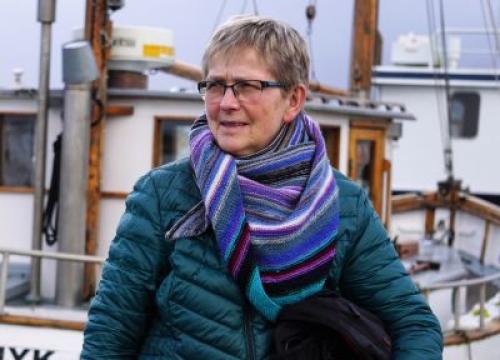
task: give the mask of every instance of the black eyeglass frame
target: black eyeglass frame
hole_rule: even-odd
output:
[[[197,86],[199,94],[205,97],[207,88],[210,83],[220,85],[224,87],[223,96],[224,96],[228,88],[232,88],[231,89],[236,98],[238,95],[237,90],[236,92],[235,87],[239,84],[252,81],[260,83],[261,87],[261,91],[267,88],[281,88],[286,90],[288,86],[280,82],[275,81],[259,80],[254,80],[246,79],[244,80],[239,80],[235,82],[231,85],[229,85],[223,81],[219,80],[205,80],[198,82]]]

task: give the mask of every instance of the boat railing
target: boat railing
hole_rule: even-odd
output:
[[[74,254],[58,252],[52,252],[37,250],[25,250],[4,248],[0,247],[0,254],[2,257],[2,262],[0,268],[0,315],[4,314],[4,311],[6,299],[6,293],[8,274],[8,268],[10,257],[11,255],[28,257],[31,258],[39,258],[50,259],[58,261],[66,261],[82,263],[91,263],[101,265],[104,263],[105,259],[104,257],[89,255]]]
[[[460,329],[461,289],[473,286],[479,286],[479,329],[482,330],[485,328],[485,316],[486,310],[485,306],[486,298],[486,286],[495,281],[500,279],[500,272],[478,278],[460,280],[440,283],[430,284],[419,288],[428,301],[429,296],[432,291],[449,289],[453,290],[452,294],[453,298],[453,313],[454,323],[453,330],[457,333]]]

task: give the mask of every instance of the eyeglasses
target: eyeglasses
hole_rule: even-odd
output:
[[[285,84],[273,81],[251,80],[241,80],[237,81],[231,85],[226,84],[224,81],[218,80],[206,80],[198,83],[198,91],[206,102],[220,102],[224,96],[227,89],[231,88],[235,97],[242,102],[250,102],[258,100],[263,90],[267,88],[286,88]]]

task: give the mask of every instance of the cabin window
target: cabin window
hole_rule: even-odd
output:
[[[479,113],[480,99],[479,94],[470,92],[457,92],[452,95],[451,104],[450,129],[451,136],[454,138],[473,138],[477,136],[478,131]]]
[[[35,114],[0,114],[0,186],[5,187],[33,187],[33,166],[34,144],[34,131],[36,116]]]
[[[321,126],[321,130],[323,135],[328,156],[332,165],[333,166],[338,169],[339,165],[340,141],[340,127],[331,127]]]
[[[153,166],[157,166],[174,161],[189,155],[189,133],[193,118],[186,119],[174,118],[157,118],[155,133],[155,147],[153,152],[154,156],[153,162]]]

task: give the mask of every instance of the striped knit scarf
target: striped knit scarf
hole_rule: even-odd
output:
[[[201,192],[205,206],[205,215],[213,228],[221,257],[226,264],[230,273],[250,302],[269,320],[275,320],[282,306],[306,298],[322,289],[335,253],[334,240],[339,222],[337,199],[338,191],[326,152],[325,145],[318,125],[305,114],[300,114],[291,125],[283,126],[278,135],[266,149],[246,158],[236,158],[218,148],[208,127],[206,117],[202,116],[194,122],[190,135],[191,161],[194,169],[197,185]]]

